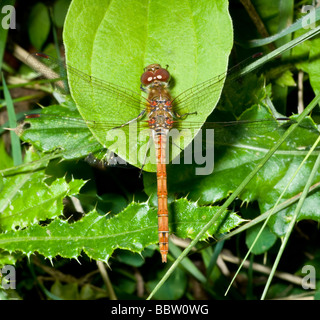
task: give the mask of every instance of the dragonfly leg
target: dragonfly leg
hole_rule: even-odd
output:
[[[131,123],[137,121],[142,118],[145,114],[146,113],[146,109],[144,109],[137,117],[119,126],[112,128],[115,129],[121,128],[123,127],[130,124]]]
[[[187,113],[185,113],[181,115],[179,113],[175,112],[174,111],[174,115],[178,118],[183,120],[184,119],[189,115],[197,115],[197,114],[196,110],[195,112]]]

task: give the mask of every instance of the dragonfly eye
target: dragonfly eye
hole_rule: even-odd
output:
[[[170,79],[170,73],[165,69],[161,68],[157,70],[156,70],[154,74],[157,80],[164,82],[168,82]]]
[[[148,67],[147,66],[147,71],[144,72],[141,77],[141,83],[145,86],[149,85],[150,84],[154,81],[168,82],[170,79],[170,73],[165,69],[161,68],[160,65],[156,65],[160,67],[158,68],[159,69],[153,68],[156,70],[150,71],[152,70]]]
[[[141,77],[141,83],[146,86],[150,84],[154,79],[154,73],[150,71],[147,71],[143,73]]]

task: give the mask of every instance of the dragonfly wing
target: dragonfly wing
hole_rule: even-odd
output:
[[[196,112],[201,115],[201,110],[203,110],[205,105],[211,107],[212,112],[216,104],[220,97],[221,91],[226,79],[228,80],[228,85],[238,87],[241,80],[248,72],[250,69],[250,65],[252,62],[257,63],[257,58],[261,56],[260,53],[249,57],[240,63],[234,66],[225,72],[184,91],[175,98],[172,103],[174,110],[180,114]]]
[[[55,88],[63,94],[69,94],[71,92],[76,102],[83,110],[87,110],[91,115],[93,111],[99,116],[107,111],[118,110],[114,115],[114,119],[124,119],[123,122],[128,121],[146,108],[147,100],[140,94],[133,91],[89,75],[53,57],[40,53],[36,53],[28,56],[27,63],[33,67],[37,72],[47,79],[51,79]],[[72,88],[69,87],[69,81],[72,81]],[[90,119],[95,119],[92,115]]]
[[[186,90],[180,94],[174,99],[172,103],[174,110],[181,115],[194,112],[200,113],[204,106],[211,104],[213,110],[216,103],[218,102],[220,95],[227,73],[224,73],[212,79],[210,79],[195,86]]]

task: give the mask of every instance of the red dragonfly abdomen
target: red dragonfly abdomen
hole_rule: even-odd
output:
[[[157,182],[158,210],[158,225],[159,245],[160,251],[162,258],[162,262],[167,262],[169,235],[168,210],[168,202],[167,195],[168,197],[167,186],[166,159],[166,134],[160,133],[157,137],[155,143],[156,148],[157,170]]]

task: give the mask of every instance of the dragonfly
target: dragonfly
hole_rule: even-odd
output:
[[[166,166],[169,161],[168,146],[168,138],[171,131],[175,128],[198,128],[203,124],[189,121],[190,117],[196,117],[204,104],[213,103],[211,96],[219,90],[226,77],[237,78],[239,68],[232,68],[228,71],[218,76],[201,83],[185,91],[173,98],[171,95],[169,86],[171,77],[168,67],[164,68],[159,63],[154,63],[145,67],[141,76],[141,90],[145,95],[100,79],[87,74],[44,53],[36,53],[29,56],[34,69],[44,74],[48,78],[55,79],[55,87],[66,93],[69,89],[64,79],[59,74],[67,75],[79,84],[79,89],[74,89],[73,93],[84,92],[90,92],[96,100],[103,96],[104,101],[112,103],[116,101],[119,107],[126,108],[135,112],[136,116],[132,118],[128,115],[128,120],[123,122],[109,122],[75,119],[64,117],[65,121],[80,121],[93,131],[105,131],[126,128],[133,124],[142,123],[148,128],[149,135],[154,147],[157,182],[158,214],[158,236],[159,248],[163,263],[166,263],[169,249],[169,224],[167,178]],[[225,127],[230,132],[236,128],[260,128],[265,127],[264,131],[272,128],[279,127],[279,123],[289,123],[289,117],[267,120],[257,121],[236,121],[224,123],[205,123],[205,129],[212,128],[218,130]],[[30,114],[27,119],[51,115]],[[59,69],[58,73],[50,70]],[[182,149],[177,145],[175,149]],[[50,117],[59,117],[57,114]],[[94,108],[87,103],[89,108]],[[119,113],[124,112],[119,109]]]

